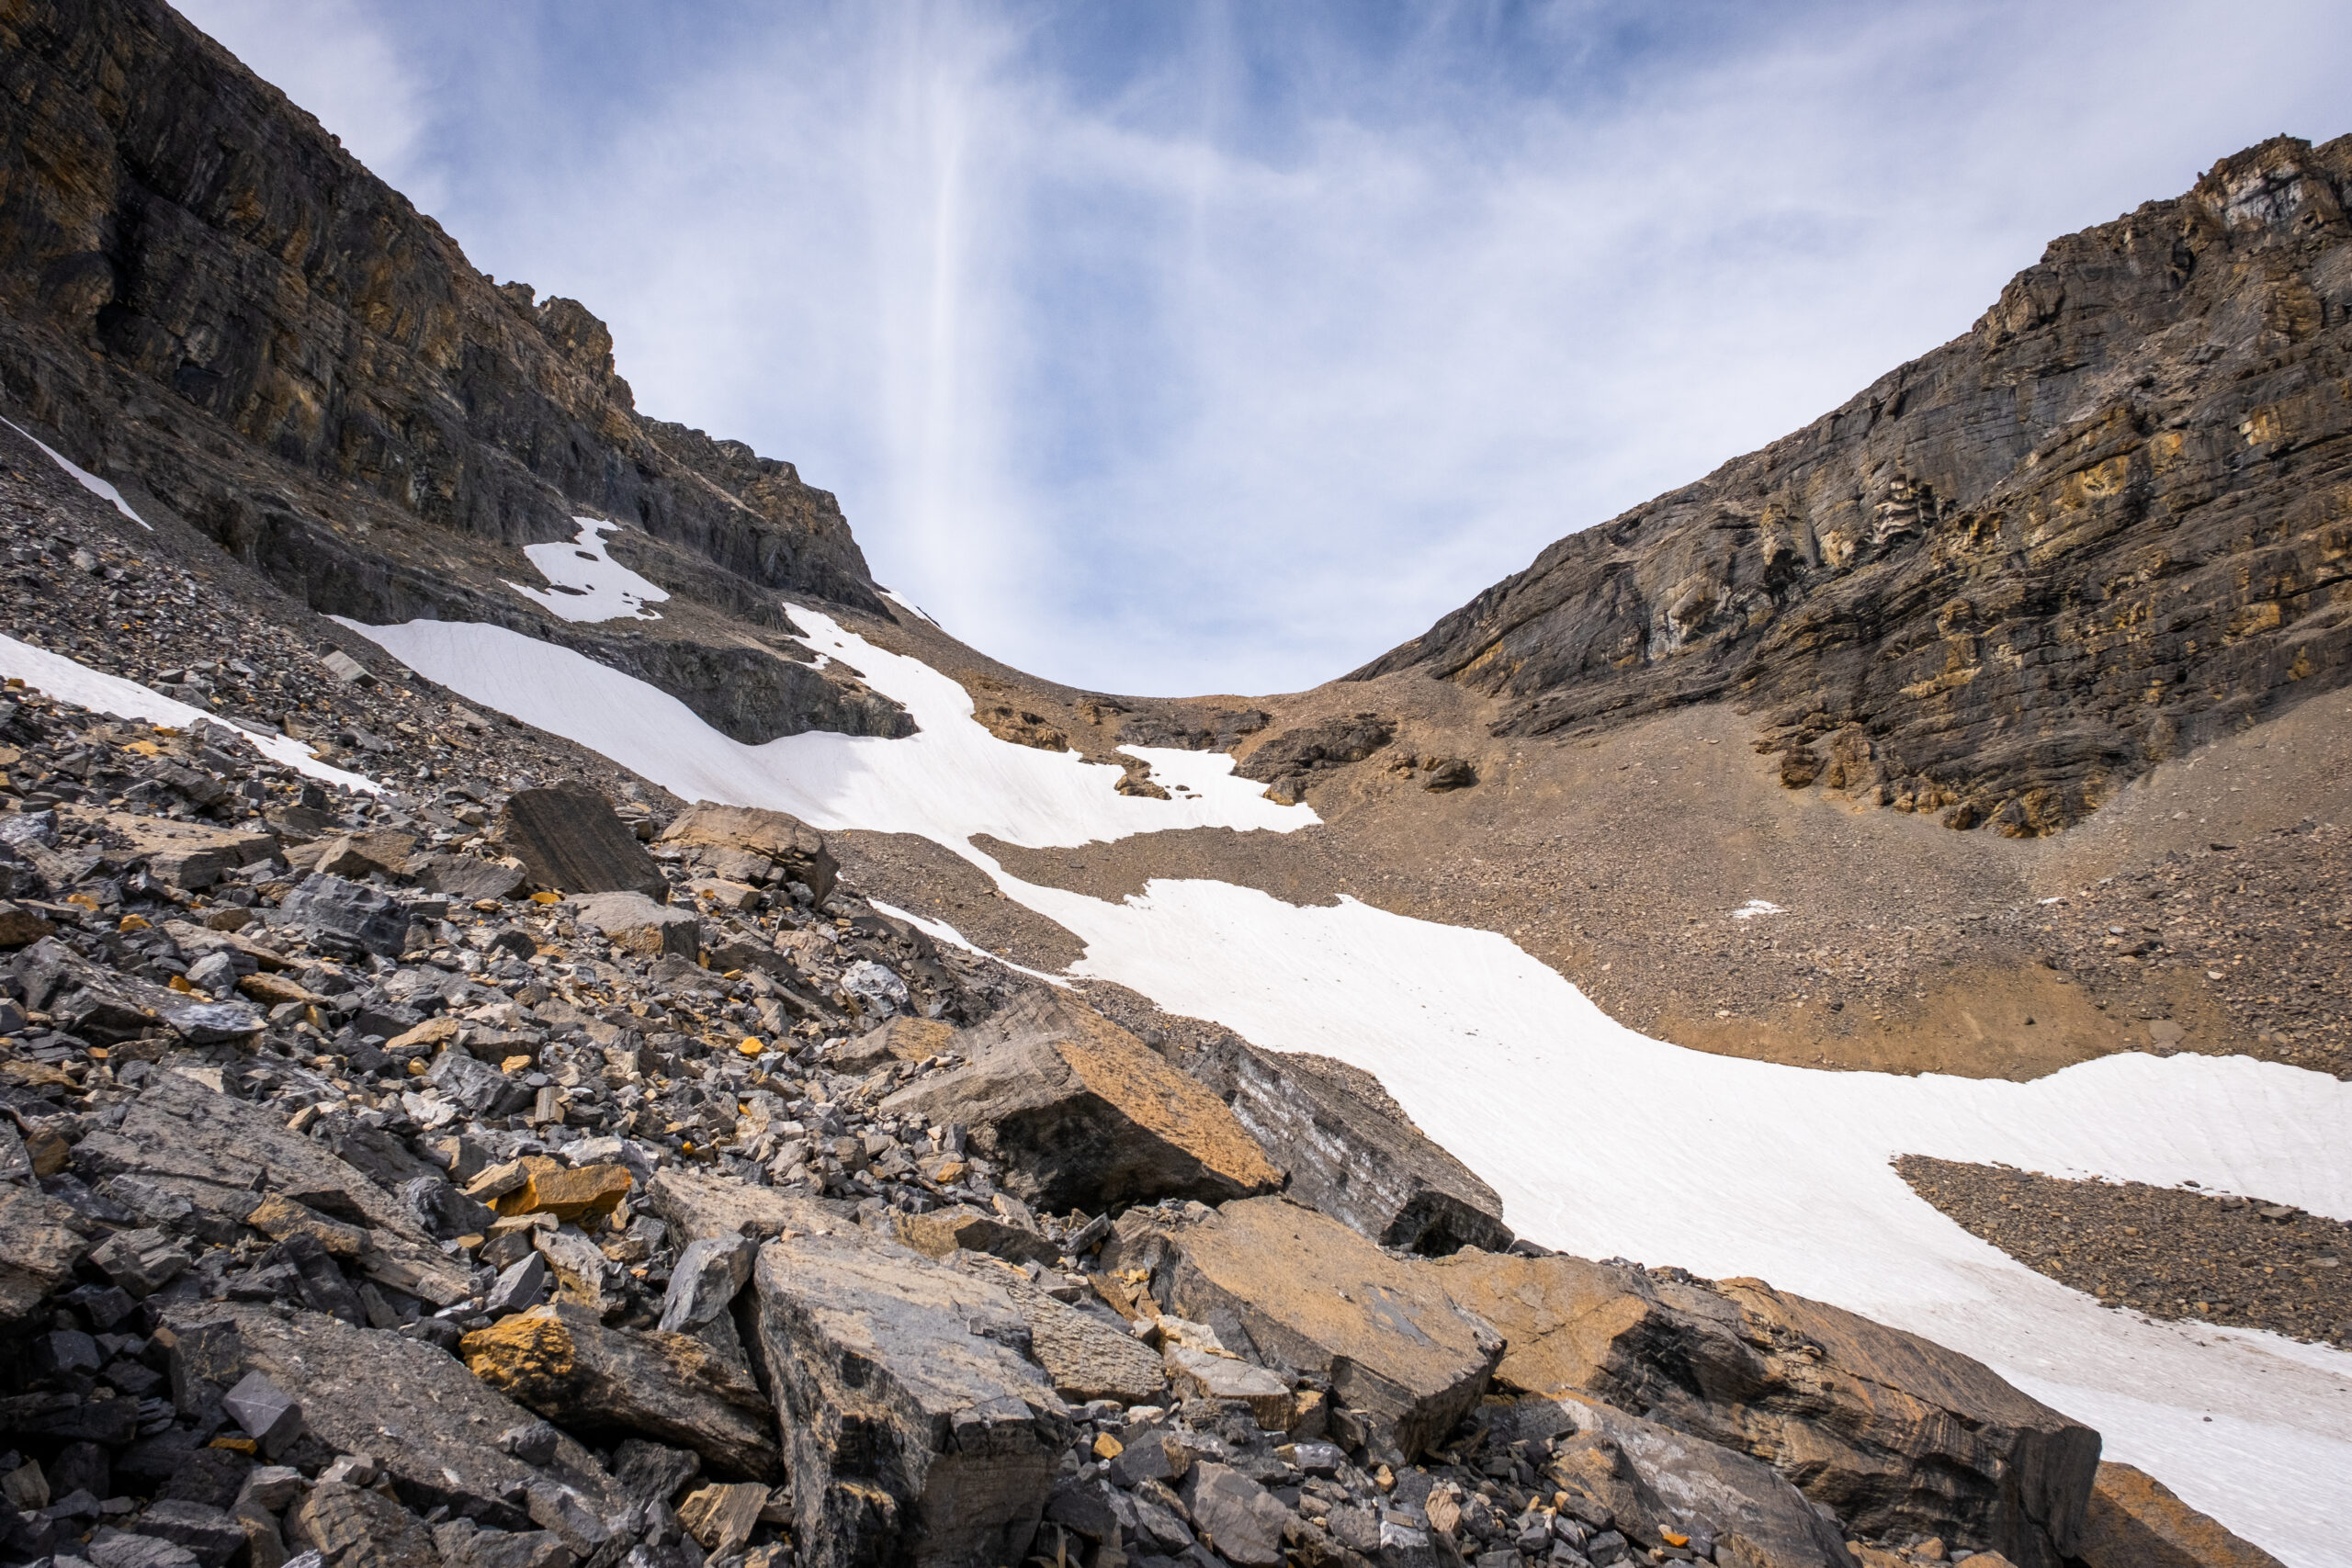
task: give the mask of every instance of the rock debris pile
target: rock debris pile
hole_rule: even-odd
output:
[[[2098,1438],[1946,1351],[1763,1287],[1547,1256],[1511,1239],[1492,1192],[1339,1065],[1240,1046],[1173,1059],[1080,1002],[876,910],[844,885],[821,835],[778,813],[612,800],[581,783],[332,792],[262,757],[227,724],[162,730],[12,687],[0,715],[0,938],[9,953],[0,1020],[0,1306],[13,1369],[0,1395],[0,1558],[112,1568],[568,1564],[1401,1564],[1838,1563],[2103,1564],[2097,1498]],[[1842,1456],[1776,1471],[1788,1452]]]

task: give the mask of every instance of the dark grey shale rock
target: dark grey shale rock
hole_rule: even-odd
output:
[[[1027,1356],[1031,1331],[1004,1293],[964,1273],[864,1232],[780,1238],[763,1247],[755,1274],[760,1349],[786,1430],[798,1540],[805,1561],[822,1568],[887,1561],[939,1566],[1019,1561],[1026,1554],[1053,1483],[1068,1414],[1044,1373]]]
[[[503,807],[491,833],[493,846],[522,863],[530,886],[539,889],[580,895],[623,891],[659,896],[666,894],[667,885],[661,869],[604,796],[583,784],[561,783],[551,786],[516,791]]]

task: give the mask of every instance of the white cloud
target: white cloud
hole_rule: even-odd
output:
[[[2320,139],[2346,128],[2331,62],[2352,39],[2352,17],[2318,6],[2273,6],[2257,27],[2215,5],[1698,10],[1685,38],[1641,9],[1564,5],[1507,39],[1481,7],[1430,11],[1393,48],[1349,42],[1353,10],[1136,12],[1168,29],[1122,56],[1099,14],[910,2],[619,18],[616,36],[510,18],[492,50],[446,17],[433,29],[387,6],[331,50],[277,45],[327,92],[353,93],[355,37],[399,43],[387,81],[434,81],[432,135],[413,131],[413,93],[308,103],[356,145],[363,107],[479,264],[582,299],[609,320],[643,409],[748,440],[838,491],[878,574],[985,650],[1071,683],[1149,692],[1282,689],[1323,680],[1406,637],[1548,544],[1797,425],[1966,325],[2049,238],[2184,189],[2214,159],[2280,129]]]

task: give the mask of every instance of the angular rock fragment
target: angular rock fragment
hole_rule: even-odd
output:
[[[686,1244],[673,1268],[658,1327],[671,1333],[693,1333],[716,1320],[728,1309],[749,1278],[758,1248],[749,1237],[737,1236],[698,1238]]]
[[[313,873],[287,896],[277,913],[285,922],[340,939],[368,953],[396,958],[405,946],[410,917],[406,905],[377,888],[326,873]]]
[[[991,1255],[1015,1262],[1031,1261],[1050,1265],[1059,1261],[1059,1247],[1035,1230],[1019,1226],[969,1206],[958,1204],[920,1214],[906,1214],[898,1220],[899,1237],[906,1245],[930,1257],[943,1258],[958,1249]]]
[[[672,954],[691,959],[698,953],[701,921],[689,910],[659,904],[636,892],[610,892],[576,897],[569,900],[582,927],[595,930],[615,945],[641,958],[657,959]]]
[[[1329,1377],[1333,1400],[1357,1427],[1366,1446],[1400,1464],[1435,1442],[1476,1402],[1503,1351],[1502,1339],[1480,1318],[1458,1304],[1429,1265],[1400,1262],[1339,1222],[1284,1198],[1259,1198],[1230,1202],[1207,1218],[1189,1222],[1165,1209],[1130,1209],[1103,1249],[1101,1266],[1106,1276],[1140,1268],[1150,1271],[1150,1295],[1161,1310],[1211,1325],[1227,1348]]]
[[[423,857],[412,863],[418,886],[469,904],[479,899],[503,899],[513,897],[526,886],[527,874],[520,867],[471,855],[439,854]]]
[[[1205,1547],[1238,1568],[1277,1568],[1284,1562],[1283,1530],[1295,1514],[1258,1483],[1222,1462],[1204,1461],[1193,1465],[1185,1476],[1182,1494],[1193,1526]]]
[[[756,1483],[707,1485],[690,1495],[678,1508],[679,1522],[697,1542],[715,1556],[741,1551],[748,1543],[766,1503],[769,1488]]]
[[[371,1490],[339,1481],[322,1481],[288,1512],[288,1533],[319,1553],[322,1568],[440,1568],[439,1553],[426,1527],[395,1502]]]
[[[0,1183],[0,1332],[14,1328],[47,1295],[67,1284],[76,1262],[91,1244],[77,1229],[80,1220],[72,1208],[28,1184]]]
[[[695,1450],[717,1474],[771,1480],[778,1472],[778,1453],[769,1405],[746,1369],[730,1364],[697,1337],[658,1331],[641,1334],[605,1327],[591,1311],[560,1302],[514,1315],[466,1337],[461,1348],[469,1369],[486,1384],[574,1433],[640,1433]]]
[[[153,1503],[141,1513],[135,1525],[136,1533],[172,1542],[188,1551],[201,1568],[222,1568],[230,1558],[247,1545],[246,1530],[233,1515],[221,1508],[193,1502],[167,1499]]]
[[[659,896],[667,889],[660,868],[603,795],[583,784],[566,782],[550,786],[516,791],[503,807],[490,837],[495,848],[521,862],[532,886],[570,896],[623,891]]]
[[[1494,1441],[1525,1441],[1550,1454],[1545,1481],[1566,1494],[1577,1515],[1648,1545],[1669,1545],[1668,1534],[1704,1538],[1743,1568],[1853,1568],[1839,1527],[1768,1465],[1747,1455],[1590,1400],[1523,1400],[1492,1428]]]
[[[787,1231],[804,1232],[854,1227],[845,1206],[803,1198],[687,1169],[665,1168],[655,1175],[647,1189],[647,1201],[674,1233],[690,1243],[699,1239],[741,1237],[765,1241]]]
[[[1025,1322],[1002,1292],[866,1232],[846,1231],[777,1239],[763,1248],[755,1272],[761,1352],[787,1436],[797,1539],[807,1561],[821,1568],[898,1561],[925,1567],[1018,1562],[1026,1552],[1049,1492],[1067,1413],[1043,1373],[1023,1353],[1031,1337]]]
[[[1236,1117],[1290,1178],[1286,1191],[1385,1246],[1438,1257],[1465,1247],[1505,1252],[1512,1241],[1498,1194],[1456,1158],[1421,1134],[1371,1075],[1324,1057],[1262,1051],[1233,1040],[1204,1077],[1222,1091]]]
[[[441,1506],[492,1528],[526,1530],[531,1524],[528,1509],[515,1502],[543,1479],[540,1472],[497,1447],[497,1435],[530,1424],[532,1414],[482,1384],[458,1360],[426,1342],[304,1312],[286,1319],[260,1304],[202,1303],[174,1312],[169,1323],[226,1320],[236,1324],[247,1365],[286,1390],[298,1391],[306,1429],[338,1452],[365,1454],[381,1467],[407,1506],[421,1514]],[[592,1505],[600,1514],[618,1508],[621,1500],[597,1479],[603,1472],[586,1450],[560,1434],[554,1462],[574,1486],[588,1489]]]
[[[2098,1464],[2098,1435],[2020,1393],[1979,1362],[1855,1314],[1745,1280],[1688,1282],[1566,1257],[1531,1258],[1464,1253],[1431,1265],[1462,1303],[1494,1324],[1510,1343],[1498,1378],[1530,1393],[1579,1393],[1784,1466],[1789,1477],[1852,1528],[1873,1535],[1905,1530],[1988,1542],[2022,1568],[2052,1568],[2074,1551]],[[1934,1488],[1914,1483],[1922,1470],[1942,1478]]]
[[[2216,1520],[2187,1505],[2160,1482],[2130,1465],[2104,1461],[2098,1466],[2093,1494],[2076,1548],[2076,1560],[2086,1568],[2279,1568],[2278,1558],[2233,1534]]]
[[[1056,1210],[1101,1207],[1171,1196],[1212,1201],[1275,1189],[1283,1177],[1224,1103],[1111,1021],[1078,1004],[1046,997],[1021,1002],[959,1038],[973,1062],[902,1089],[884,1102],[883,1112],[972,1127],[976,1147],[1005,1164],[1004,1188],[1026,1201]]]
[[[627,1168],[616,1164],[594,1164],[571,1168],[557,1168],[529,1173],[522,1186],[497,1198],[493,1206],[502,1216],[547,1213],[561,1222],[575,1222],[590,1214],[610,1214],[628,1194],[634,1180]]]
[[[662,834],[661,842],[687,849],[729,853],[767,863],[772,869],[765,874],[738,875],[754,869],[714,860],[705,863],[718,874],[741,879],[799,882],[809,887],[820,903],[833,892],[839,869],[821,835],[798,819],[779,812],[698,802],[677,816]]]
[[[258,1443],[264,1455],[274,1461],[303,1430],[300,1404],[265,1374],[255,1371],[245,1374],[222,1398],[222,1407]]]

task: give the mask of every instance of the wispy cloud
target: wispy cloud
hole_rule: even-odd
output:
[[[1400,641],[1545,545],[1794,426],[1966,325],[2048,238],[2183,189],[2212,159],[2281,129],[2317,139],[2348,129],[2335,73],[2352,26],[2338,7],[2171,5],[1656,7],[1610,4],[1168,7],[900,4],[747,7],[501,7],[341,0],[334,28],[292,26],[311,0],[199,0],[188,11],[432,208],[483,266],[582,299],[610,320],[641,407],[749,440],[839,492],[879,575],[985,649],[1073,684],[1158,693],[1302,687]]]

